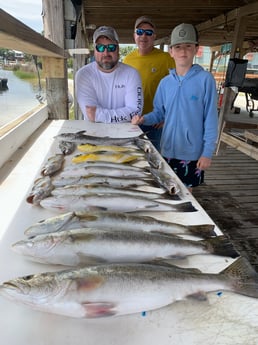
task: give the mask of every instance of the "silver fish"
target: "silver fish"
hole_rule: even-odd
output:
[[[51,195],[57,196],[62,195],[87,195],[91,194],[96,195],[96,194],[100,195],[105,194],[121,194],[133,196],[138,197],[143,197],[154,200],[158,199],[169,198],[169,196],[165,192],[161,193],[148,192],[148,191],[135,190],[124,188],[117,188],[108,186],[96,185],[88,184],[90,185],[78,185],[69,185],[62,187],[56,188],[52,190]]]
[[[57,154],[48,158],[46,164],[45,162],[41,170],[41,174],[44,176],[50,175],[48,176],[50,176],[57,172],[57,171],[61,170],[62,166],[64,162],[64,155],[62,154]]]
[[[52,272],[48,272],[20,277],[4,282],[0,286],[0,294],[9,299],[40,311],[68,316],[76,318],[92,318],[109,317],[143,312],[158,309],[188,298],[194,298],[201,301],[207,298],[206,293],[213,292],[229,291],[258,299],[258,275],[245,258],[239,258],[219,274],[203,273],[194,270],[150,264],[109,264]]]
[[[173,177],[169,174],[163,171],[163,169],[158,169],[151,167],[150,166],[150,171],[154,177],[161,187],[165,188],[170,194],[177,194],[181,191],[180,190],[179,186]]]
[[[159,211],[182,212],[192,212],[197,211],[194,207],[191,202],[186,202],[174,204],[165,203],[160,201],[156,201],[141,197],[137,197],[121,194],[107,194],[103,195],[72,196],[60,196],[56,197],[52,196],[46,198],[40,201],[40,205],[44,208],[58,211],[63,213],[70,211],[80,212],[91,211],[133,212],[146,211]]]
[[[130,213],[99,212],[97,213],[87,212],[79,214],[74,212],[70,212],[51,217],[33,224],[24,231],[26,236],[35,236],[39,234],[44,234],[58,231],[67,230],[85,227],[118,230],[143,231],[157,233],[176,234],[186,234],[195,235],[204,238],[208,238],[216,235],[213,224],[186,225],[158,220],[152,217],[143,215],[138,215]]]
[[[143,167],[135,166],[131,164],[117,163],[108,162],[90,161],[86,161],[88,162],[83,162],[75,164],[71,164],[64,167],[63,169],[64,171],[68,170],[72,170],[76,168],[91,167],[103,167],[107,168],[108,167],[114,169],[112,168],[117,168],[132,171],[141,171],[150,172],[148,168],[149,167]]]
[[[117,138],[107,137],[109,136],[103,137],[93,136],[85,134],[85,131],[78,131],[80,132],[72,133],[70,132],[66,133],[62,133],[54,137],[55,139],[63,141],[68,141],[73,142],[79,144],[83,144],[104,145],[120,145],[133,144],[135,143],[137,138],[144,138],[145,134],[144,133],[139,135],[139,136],[123,138]]]
[[[52,183],[54,187],[62,187],[68,185],[80,184],[81,185],[94,184],[94,185],[98,184],[115,187],[122,188],[136,188],[142,186],[150,186],[157,187],[157,184],[153,180],[130,178],[123,178],[108,176],[103,176],[99,175],[97,176],[82,176],[62,178],[63,177],[56,177],[52,179]]]
[[[193,240],[188,240],[180,238],[175,235],[160,234],[141,231],[117,230],[109,230],[89,228],[81,228],[79,229],[67,230],[41,235],[17,242],[12,245],[12,249],[16,252],[24,255],[37,262],[73,266],[84,264],[93,264],[109,262],[111,263],[118,262],[148,262],[159,259],[163,259],[184,258],[188,256],[195,255],[211,254],[236,258],[239,255],[227,237],[219,236],[210,239],[197,241]]]
[[[68,177],[89,176],[107,176],[116,177],[137,178],[146,178],[150,179],[151,177],[150,173],[144,172],[146,171],[136,170],[132,170],[122,169],[118,167],[116,169],[115,167],[111,169],[110,167],[100,166],[96,166],[92,165],[92,166],[75,167],[73,168],[71,167],[68,169],[63,170],[59,175],[60,177],[64,177],[64,178]]]
[[[52,190],[54,189],[50,176],[46,176],[39,178],[34,181],[34,184],[31,191],[27,197],[26,196],[26,201],[29,203],[36,205],[39,205],[40,201],[50,195]]]
[[[76,144],[72,142],[64,141],[60,141],[59,143],[59,147],[61,151],[64,155],[68,155],[74,152],[76,148]]]

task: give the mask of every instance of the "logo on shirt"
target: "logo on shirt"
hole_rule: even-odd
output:
[[[117,89],[121,89],[125,88],[125,85],[123,84],[119,84],[115,85],[115,88]]]

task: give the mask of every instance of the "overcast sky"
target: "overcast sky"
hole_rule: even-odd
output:
[[[34,30],[40,33],[43,31],[43,24],[41,15],[42,11],[42,0],[0,0],[0,8],[17,19],[25,24]]]

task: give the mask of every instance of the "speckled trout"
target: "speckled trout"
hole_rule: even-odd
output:
[[[123,213],[107,212],[89,212],[81,213],[70,212],[45,219],[33,224],[24,231],[26,236],[35,236],[39,234],[43,234],[58,231],[80,228],[84,227],[109,229],[116,230],[122,230],[141,231],[174,234],[185,234],[196,235],[203,238],[208,238],[216,235],[213,224],[207,224],[187,225],[179,224],[175,222],[168,222],[156,219],[150,216]]]
[[[94,266],[56,272],[49,272],[21,277],[4,282],[0,287],[0,294],[9,299],[41,311],[78,318],[92,318],[109,317],[144,312],[161,308],[190,297],[202,300],[207,297],[206,292],[231,291],[243,295],[258,298],[258,275],[244,258],[240,258],[219,274],[212,274],[202,273],[195,270],[147,264],[111,264]]]
[[[159,259],[187,258],[187,256],[211,254],[215,255],[226,256],[235,258],[239,255],[227,237],[223,236],[219,236],[205,240],[191,240],[179,238],[175,235],[160,234],[140,231],[118,230],[109,230],[89,228],[82,228],[78,229],[68,230],[41,235],[14,243],[11,248],[16,252],[26,256],[33,261],[50,264],[58,264],[62,265],[75,266],[83,264],[90,264],[122,262],[147,262]]]
[[[149,211],[188,212],[193,212],[198,210],[194,207],[191,202],[185,202],[173,204],[161,202],[161,201],[147,199],[147,198],[131,196],[122,194],[106,194],[104,195],[90,195],[78,196],[74,195],[56,196],[50,196],[40,201],[40,205],[44,208],[54,211],[64,212],[73,211],[77,212],[94,211],[132,212]]]

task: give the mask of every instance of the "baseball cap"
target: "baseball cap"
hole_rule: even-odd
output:
[[[104,36],[110,39],[110,40],[118,43],[119,42],[119,38],[117,33],[114,28],[107,26],[102,26],[98,28],[97,28],[94,33],[93,36],[93,43],[95,44],[97,40],[100,36]]]
[[[198,33],[196,29],[192,24],[188,24],[182,23],[174,28],[171,34],[171,46],[172,46],[183,43],[198,44]]]
[[[148,23],[149,24],[155,29],[156,27],[154,23],[150,17],[144,16],[140,16],[142,17],[137,18],[135,24],[135,28],[137,28],[141,25],[140,24],[144,23]]]

